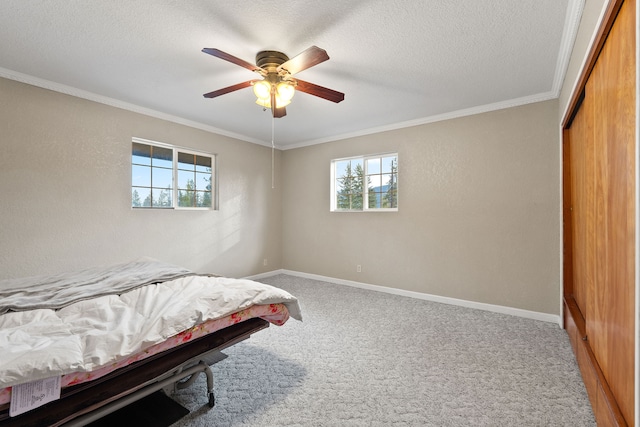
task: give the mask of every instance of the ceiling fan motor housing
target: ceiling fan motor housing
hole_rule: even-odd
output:
[[[275,85],[284,78],[285,79],[288,77],[289,73],[282,70],[279,73],[276,68],[289,60],[288,56],[282,52],[266,50],[267,51],[260,51],[256,56],[256,62],[257,66],[267,71],[267,73],[264,79]]]
[[[256,63],[259,67],[264,69],[270,72],[275,71],[276,68],[285,62],[289,60],[288,56],[282,52],[274,51],[266,50],[268,51],[260,51],[256,56]]]

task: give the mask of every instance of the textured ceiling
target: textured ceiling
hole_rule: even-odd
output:
[[[250,87],[213,99],[202,98],[204,93],[257,77],[251,71],[201,52],[204,47],[217,48],[254,64],[258,50],[279,50],[292,57],[314,44],[326,50],[331,59],[295,75],[301,79],[345,93],[345,100],[338,105],[305,93],[297,93],[284,118],[275,119],[275,146],[285,149],[558,97],[584,0],[324,0],[320,3],[315,0],[223,0],[1,0],[0,5],[0,76],[149,114],[256,143],[271,145],[271,114],[257,105]]]

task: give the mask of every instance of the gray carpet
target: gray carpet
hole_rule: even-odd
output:
[[[442,304],[284,275],[278,275],[261,281],[280,287],[298,296],[305,322],[290,321],[282,327],[273,326],[226,350],[229,357],[213,366],[217,406],[208,411],[204,379],[174,395],[175,400],[193,411],[174,426],[571,426],[596,426],[593,415],[566,333],[554,324]]]

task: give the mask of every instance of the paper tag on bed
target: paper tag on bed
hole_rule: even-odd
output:
[[[10,409],[9,413],[11,417],[19,415],[32,409],[34,409],[47,403],[60,398],[61,388],[61,377],[59,376],[12,386],[11,395]]]

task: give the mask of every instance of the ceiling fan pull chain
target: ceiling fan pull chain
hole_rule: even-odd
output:
[[[275,187],[275,181],[274,168],[275,164],[274,157],[275,155],[274,150],[275,152],[274,137],[275,117],[272,116],[272,122],[271,143],[271,167],[272,189],[276,188]]]

